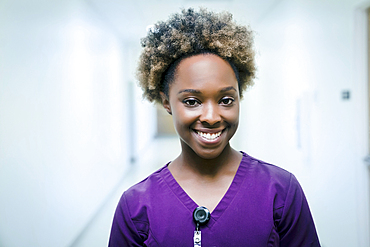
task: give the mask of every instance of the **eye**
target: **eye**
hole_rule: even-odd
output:
[[[182,102],[187,106],[196,106],[200,104],[200,102],[195,99],[187,99]]]
[[[227,106],[232,104],[235,100],[233,98],[225,97],[221,99],[220,104],[224,105],[228,105]]]

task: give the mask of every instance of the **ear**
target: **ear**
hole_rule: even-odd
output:
[[[168,97],[162,92],[160,92],[160,93],[162,100],[162,104],[163,106],[170,115],[172,115],[172,113],[170,103]]]

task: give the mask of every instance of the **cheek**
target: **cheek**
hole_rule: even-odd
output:
[[[199,114],[197,111],[186,109],[186,108],[182,106],[177,106],[179,107],[171,108],[173,109],[172,114],[174,124],[176,129],[183,127],[185,127],[187,128],[195,122],[196,122],[197,118]]]
[[[239,107],[236,107],[232,109],[231,110],[226,112],[227,113],[224,113],[225,120],[228,122],[232,125],[236,125],[237,126],[239,122]]]
[[[174,124],[178,126],[189,126],[193,124],[196,121],[197,117],[193,115],[195,114],[190,114],[186,112],[181,112],[183,113],[173,115]]]

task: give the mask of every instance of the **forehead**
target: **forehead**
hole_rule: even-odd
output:
[[[206,91],[210,91],[232,86],[238,91],[238,83],[234,71],[229,63],[220,57],[216,55],[212,54],[199,54],[186,58],[181,61],[177,67],[173,85],[172,84],[171,89],[177,90],[190,89],[194,89]]]

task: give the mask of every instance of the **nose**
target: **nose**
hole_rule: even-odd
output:
[[[211,126],[221,122],[221,116],[218,107],[218,105],[214,105],[213,103],[206,103],[208,104],[203,104],[202,110],[200,118],[199,118],[202,123],[205,123]]]

